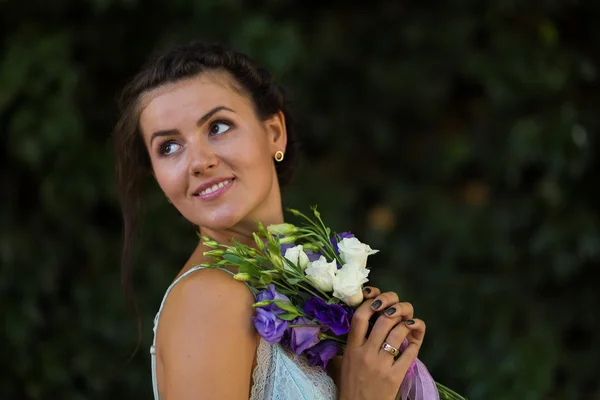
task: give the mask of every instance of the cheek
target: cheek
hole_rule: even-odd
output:
[[[254,151],[252,152],[248,151],[243,157],[238,159],[238,166],[241,173],[245,175],[247,180],[248,180],[253,184],[267,183],[271,181],[271,171],[273,167],[271,160],[263,151]]]
[[[178,168],[176,164],[171,165],[159,163],[153,164],[153,169],[156,181],[164,193],[169,197],[174,199],[178,194],[182,192],[183,185],[185,185],[185,175],[180,168]]]
[[[240,172],[247,171],[253,175],[251,179],[260,179],[263,174],[272,168],[272,161],[269,154],[269,147],[266,138],[266,133],[259,131],[259,133],[247,136],[247,140],[240,141],[237,146],[230,148],[235,150],[230,153],[230,159],[234,166],[236,164]],[[254,175],[258,173],[260,175]]]

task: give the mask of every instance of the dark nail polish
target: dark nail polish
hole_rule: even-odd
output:
[[[396,312],[396,309],[393,307],[386,309],[385,312],[386,315],[390,316]]]
[[[371,305],[371,307],[375,310],[376,310],[382,305],[382,301],[381,300],[378,300],[374,301]]]
[[[408,320],[406,320],[405,323],[407,325],[412,325],[416,322],[414,320],[410,319]]]
[[[363,289],[364,293],[368,294],[371,293],[371,289],[367,287]]]

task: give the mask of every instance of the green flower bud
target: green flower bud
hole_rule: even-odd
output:
[[[312,251],[321,251],[323,244],[320,242],[315,242],[313,243],[303,243],[303,249],[307,251],[309,250]]]
[[[298,210],[289,208],[287,210],[295,216],[300,216],[302,215]]]
[[[211,250],[203,253],[204,256],[211,257],[219,257],[224,255],[226,253],[222,250]]]
[[[316,206],[313,208],[313,212],[316,217],[316,218],[320,218],[320,213],[321,212],[317,211],[317,207]]]
[[[247,252],[249,256],[254,257],[259,253],[255,250],[256,249],[251,248],[247,251]]]
[[[275,235],[289,235],[297,232],[298,228],[291,224],[287,223],[282,223],[284,224],[268,225],[267,230],[270,234]]]
[[[261,236],[266,237],[266,231],[263,224],[261,222],[257,222],[258,232]]]
[[[283,267],[283,263],[280,257],[280,256],[272,254],[270,256],[271,261],[276,268],[278,269],[282,269]]]
[[[233,276],[233,277],[235,280],[244,282],[250,280],[251,278],[251,276],[247,273],[238,273],[234,275]]]
[[[280,244],[287,244],[294,243],[294,242],[296,239],[296,237],[294,236],[285,236],[279,239]]]
[[[271,300],[262,300],[264,301],[257,302],[253,304],[253,307],[262,307],[270,305],[273,301]]]
[[[253,236],[256,243],[257,247],[260,251],[264,251],[265,249],[265,245],[262,239],[255,233],[253,233]]]
[[[219,243],[213,240],[209,239],[210,240],[203,240],[203,244],[210,248],[217,248],[219,247]]]

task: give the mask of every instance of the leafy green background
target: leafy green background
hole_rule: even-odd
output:
[[[148,196],[148,212],[134,273],[144,332],[142,348],[129,364],[127,360],[136,345],[136,322],[121,296],[119,270],[121,226],[114,185],[111,129],[116,119],[115,94],[154,49],[190,39],[219,40],[265,64],[291,93],[303,142],[303,167],[294,186],[285,192],[285,204],[303,209],[317,203],[326,219],[336,230],[351,230],[382,252],[372,259],[372,283],[398,291],[428,323],[428,336],[421,356],[437,379],[474,399],[600,399],[600,326],[597,269],[600,258],[598,141],[600,94],[600,2],[579,0],[520,2],[508,0],[450,0],[435,6],[413,1],[365,1],[116,0],[1,1],[0,6],[0,224],[0,302],[2,356],[0,386],[1,399],[151,399],[149,356],[153,318],[166,287],[187,258],[196,239],[193,229],[178,216],[155,187]]]

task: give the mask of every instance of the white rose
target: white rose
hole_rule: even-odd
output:
[[[335,260],[329,263],[323,255],[318,260],[309,263],[305,271],[306,274],[310,281],[319,289],[325,292],[331,292],[333,289],[333,283],[337,269],[337,264]]]
[[[376,253],[380,250],[373,250],[369,245],[362,243],[356,238],[343,238],[338,244],[338,248],[342,259],[345,264],[356,264],[362,268],[366,268],[367,260],[368,256]]]
[[[290,261],[293,265],[297,265],[303,270],[305,270],[309,263],[309,259],[307,255],[303,250],[303,245],[298,245],[287,249],[285,253],[284,258]],[[286,263],[285,268],[287,269],[291,269]]]
[[[362,289],[362,285],[368,281],[367,277],[370,271],[369,269],[363,268],[353,263],[343,265],[337,272],[333,282],[333,296],[341,300],[349,306],[357,306],[364,300]]]

